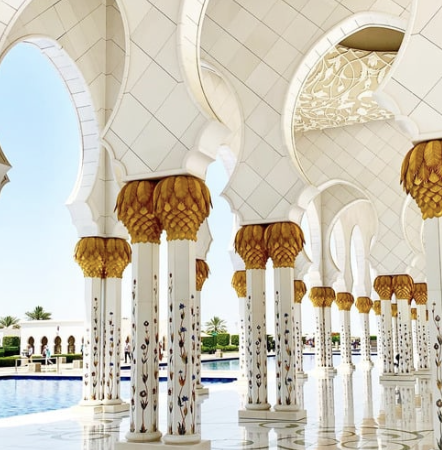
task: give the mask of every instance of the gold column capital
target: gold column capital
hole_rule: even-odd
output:
[[[411,320],[417,320],[417,308],[411,308]]]
[[[392,284],[395,295],[398,300],[403,300],[405,299],[409,301],[413,298],[413,292],[414,284],[413,280],[411,276],[406,274],[399,275],[394,275]]]
[[[116,205],[117,217],[126,227],[131,237],[132,244],[143,243],[154,243],[159,244],[162,230],[160,223],[154,212],[153,201],[153,195],[156,184],[156,182],[148,180],[138,180],[129,182],[123,186],[118,195]]]
[[[294,267],[295,259],[298,254],[302,249],[305,242],[302,230],[298,225],[292,222],[277,222],[267,226],[264,234],[264,238],[269,256],[272,259],[274,268],[287,268]]]
[[[418,143],[406,154],[402,164],[400,182],[403,186],[404,191],[413,198],[420,209],[424,220],[428,218],[438,217],[442,217],[442,140],[437,139]]]
[[[81,268],[85,277],[96,278],[105,278],[105,270],[106,248],[105,238],[99,237],[82,237],[77,243],[74,252],[74,258]]]
[[[389,275],[381,275],[383,276],[378,276],[375,278],[373,286],[375,290],[379,296],[381,300],[391,300],[392,294],[393,294],[392,281],[392,277]]]
[[[339,292],[337,293],[336,294],[336,298],[335,302],[337,305],[339,310],[350,311],[351,307],[352,306],[354,302],[354,298],[352,294],[347,292]]]
[[[368,314],[373,306],[373,302],[369,297],[361,296],[362,297],[357,297],[357,299],[355,305],[359,312],[359,313],[363,314]]]
[[[122,278],[125,269],[131,260],[131,248],[129,244],[125,239],[117,238],[105,238],[106,249],[105,264],[105,269],[106,277],[111,278]]]
[[[373,303],[373,309],[375,313],[377,316],[381,315],[381,301],[379,300],[375,300]]]
[[[180,240],[189,240],[196,241],[198,229],[206,218],[209,216],[211,204],[210,192],[203,180],[189,175],[180,175],[165,178],[158,182],[154,190],[153,197],[153,202],[154,210],[167,234],[167,241]]]
[[[235,271],[232,277],[232,281],[231,282],[232,286],[235,290],[238,297],[241,298],[246,298],[247,294],[246,272],[245,270],[241,270],[239,271]]]
[[[392,317],[396,318],[398,315],[398,307],[397,303],[391,303],[391,311]]]
[[[330,287],[324,287],[325,293],[324,307],[331,307],[332,304],[336,297],[335,291]]]
[[[294,280],[294,303],[301,303],[304,296],[305,296],[306,292],[306,286],[303,280]]]
[[[427,283],[419,282],[421,283],[415,283],[414,285],[414,289],[413,293],[416,304],[421,305],[425,305],[427,302],[428,297],[427,288]]]
[[[236,234],[234,244],[236,252],[240,255],[244,262],[246,269],[265,269],[268,256],[267,248],[264,240],[265,226],[263,225],[247,225],[241,227]]]
[[[208,277],[210,272],[207,262],[201,259],[196,259],[196,291],[201,291],[204,283]]]

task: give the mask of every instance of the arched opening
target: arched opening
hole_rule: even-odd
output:
[[[28,299],[40,305],[54,316],[63,316],[68,309],[72,318],[83,319],[83,279],[81,271],[72,258],[73,249],[78,238],[65,203],[75,184],[80,160],[80,141],[77,116],[68,92],[58,73],[50,62],[34,44],[22,43],[12,48],[5,56],[0,66],[0,138],[3,151],[12,165],[12,169],[8,173],[10,181],[1,192],[0,214],[8,219],[0,222],[0,270],[3,275],[0,291],[0,296],[8,300],[8,314],[22,318],[33,306]],[[28,283],[23,283],[22,275],[25,270]],[[34,267],[45,267],[44,275]]]
[[[60,337],[58,336],[56,336],[54,340],[54,354],[61,354],[62,352],[62,341]]]
[[[68,337],[68,346],[67,353],[70,354],[74,354],[75,352],[75,337],[71,335],[71,336]]]
[[[38,352],[42,355],[44,354],[44,350],[48,343],[48,338],[45,336],[43,336],[40,342],[40,352]]]

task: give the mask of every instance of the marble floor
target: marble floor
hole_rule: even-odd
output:
[[[209,395],[199,397],[197,414],[200,419],[200,431],[203,439],[210,440],[212,449],[221,450],[245,449],[250,450],[264,449],[323,450],[346,449],[428,450],[433,449],[430,388],[428,379],[420,377],[414,382],[397,380],[380,383],[376,368],[365,370],[357,367],[350,375],[338,370],[334,376],[320,377],[310,370],[307,377],[298,384],[298,402],[306,412],[305,418],[299,420],[269,421],[259,420],[243,422],[238,422],[238,411],[241,407],[246,386],[242,382],[206,384],[209,389]],[[123,441],[129,426],[128,414],[86,417],[78,412],[76,408],[0,419],[0,450],[41,450],[46,449],[81,450],[112,450],[117,441]],[[166,412],[164,406],[160,411],[160,431],[166,430]],[[268,390],[270,404],[275,400],[275,384],[270,379]],[[165,389],[161,390],[161,404],[165,405]]]

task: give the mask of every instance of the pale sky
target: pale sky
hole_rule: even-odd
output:
[[[73,259],[74,248],[79,238],[65,204],[74,186],[78,171],[81,152],[76,116],[66,88],[55,69],[36,47],[21,43],[10,51],[0,65],[0,146],[12,166],[8,174],[10,181],[0,193],[0,316],[12,315],[25,320],[25,313],[40,305],[57,320],[84,318],[84,280],[82,271]],[[226,201],[219,195],[227,182],[227,174],[218,160],[209,167],[206,182],[211,192],[214,207],[208,220],[214,240],[207,258],[211,273],[202,290],[202,325],[215,315],[225,320],[231,333],[238,333],[239,305],[237,296],[231,285],[233,270],[228,250],[231,246],[233,217]],[[310,333],[314,330],[313,308],[307,295],[302,302],[303,333]],[[270,262],[267,279],[267,331],[273,333],[272,271]],[[123,278],[123,316],[130,317],[130,265]],[[357,313],[352,313],[354,332],[360,329]],[[336,310],[334,314],[333,331],[339,331],[339,321]],[[161,252],[165,255],[165,244]]]

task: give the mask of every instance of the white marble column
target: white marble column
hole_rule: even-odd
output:
[[[417,362],[416,366],[416,370],[423,372],[429,372],[429,352],[428,345],[429,341],[427,319],[427,283],[415,283],[413,293],[416,304],[416,311],[417,315],[416,322],[416,343],[417,351],[416,358]]]
[[[414,283],[410,275],[395,275],[393,278],[393,285],[394,293],[396,297],[398,306],[398,315],[397,319],[398,335],[398,351],[399,355],[398,374],[401,375],[410,375],[413,371],[413,350],[411,336],[411,327],[410,304],[413,294]]]
[[[295,280],[294,283],[294,334],[294,342],[295,362],[295,366],[296,374],[297,378],[302,377],[307,377],[303,369],[303,354],[304,346],[302,334],[302,310],[301,306],[302,300],[306,293],[306,287],[305,283],[301,280]]]
[[[196,259],[196,292],[194,304],[194,326],[195,342],[194,344],[195,348],[193,357],[195,368],[195,382],[197,395],[205,395],[209,392],[208,388],[205,388],[201,382],[201,293],[204,283],[209,275],[209,266],[203,259]]]
[[[413,352],[412,354],[413,358],[412,359],[413,369],[414,371],[418,370],[419,359],[418,340],[419,340],[417,328],[417,308],[413,307],[415,308],[411,308],[410,312],[411,326],[411,336]]]
[[[126,240],[117,238],[106,238],[106,277],[104,281],[104,367],[104,381],[103,412],[121,412],[129,409],[129,405],[122,400],[120,394],[120,388],[121,340],[121,303],[122,277],[125,269],[131,260],[131,249]]]
[[[350,311],[354,301],[353,294],[346,292],[338,292],[336,295],[336,299],[335,303],[337,304],[339,311],[341,324],[340,339],[340,349],[341,357],[340,370],[349,371],[353,370],[354,366],[352,362],[352,349],[351,334]]]
[[[397,365],[399,356],[398,339],[398,306],[396,302],[392,302],[391,305],[391,328],[393,343],[393,351],[394,361]],[[395,298],[394,301],[396,301]]]
[[[376,323],[377,338],[376,342],[377,350],[377,357],[376,361],[377,365],[378,368],[382,368],[382,359],[383,361],[382,352],[383,348],[382,341],[381,315],[381,301],[376,299],[373,303],[373,309],[375,313]]]
[[[129,430],[126,436],[127,442],[120,442],[116,444],[116,449],[131,449],[142,443],[156,442],[160,440],[162,434],[159,429],[159,339],[158,335],[159,319],[158,313],[159,303],[159,246],[162,229],[153,210],[153,193],[157,182],[144,180],[130,182],[123,187],[119,194],[117,201],[118,218],[127,228],[131,236],[132,248],[132,296],[131,313],[132,330],[131,337],[132,351],[130,393],[130,409]]]
[[[154,189],[154,210],[167,234],[168,250],[168,274],[167,278],[168,290],[167,302],[168,314],[168,349],[167,386],[167,433],[162,438],[164,443],[170,445],[185,445],[189,448],[210,448],[210,441],[201,441],[201,436],[196,427],[196,391],[195,368],[193,360],[195,337],[194,306],[196,291],[196,243],[198,230],[210,211],[210,192],[202,180],[192,176],[171,176],[160,181]]]
[[[266,314],[265,293],[265,270],[268,257],[264,237],[265,227],[261,225],[247,225],[239,229],[235,237],[235,249],[244,261],[246,270],[246,285],[247,289],[246,308],[246,361],[248,384],[247,400],[244,411],[239,411],[239,418],[255,417],[255,411],[266,411],[270,409],[268,401],[267,370]]]
[[[331,332],[331,305],[335,297],[335,294],[332,288],[326,287],[313,287],[310,289],[309,296],[314,306],[315,318],[315,370],[321,372],[333,371]]]
[[[296,403],[296,365],[294,345],[295,340],[294,331],[294,306],[293,302],[294,292],[294,267],[296,255],[302,250],[304,242],[304,236],[299,226],[292,222],[281,222],[268,225],[265,231],[265,241],[268,253],[273,262],[274,276],[275,337],[276,367],[276,403],[274,407],[274,411],[291,411],[299,409]]]
[[[369,317],[369,313],[373,305],[372,300],[368,297],[358,297],[356,301],[356,308],[358,309],[361,323],[361,328],[362,332],[360,353],[361,357],[360,365],[363,367],[368,368],[372,366],[373,364],[371,360],[371,347],[370,334]]]
[[[394,374],[394,365],[393,344],[392,329],[391,306],[392,284],[392,277],[388,275],[378,276],[374,281],[374,288],[381,300],[380,332],[382,343],[382,365],[380,368],[381,376],[389,376]]]
[[[102,377],[103,357],[102,350],[103,346],[102,337],[102,312],[103,280],[105,272],[105,239],[100,237],[84,237],[77,243],[74,254],[75,261],[80,265],[85,277],[85,309],[86,313],[85,326],[85,333],[83,347],[83,380],[82,399],[79,405],[86,406],[94,406],[101,405],[102,401],[101,382]]]
[[[246,298],[247,294],[246,277],[246,270],[239,270],[234,272],[232,279],[232,286],[235,290],[238,297],[239,303],[239,369],[238,380],[240,381],[245,380],[247,376],[246,363],[246,348],[245,341],[246,319]]]

